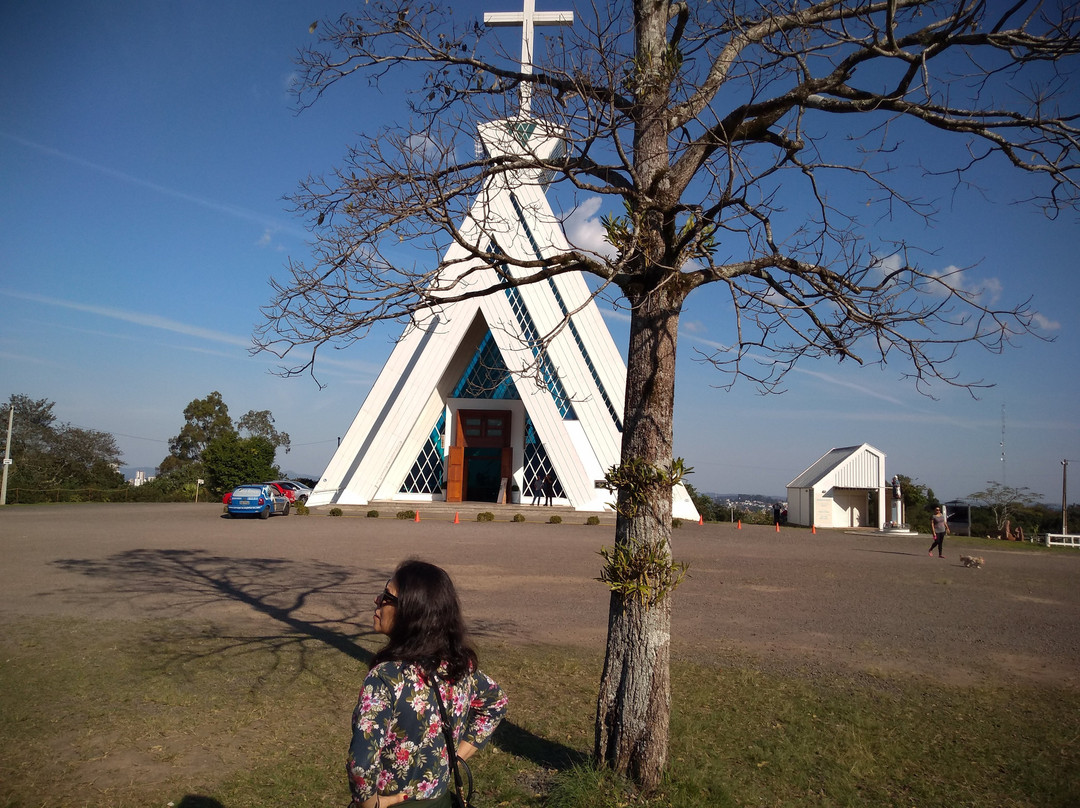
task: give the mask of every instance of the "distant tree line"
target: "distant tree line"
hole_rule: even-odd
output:
[[[741,522],[745,524],[773,524],[772,510],[754,509],[732,505],[726,500],[722,500],[712,495],[699,492],[690,484],[684,481],[684,485],[694,504],[704,521],[709,522]]]
[[[53,412],[55,402],[14,393],[0,411],[5,430],[9,411],[14,409],[8,482],[8,503],[92,501],[191,501],[202,479],[206,497],[216,497],[242,483],[276,479],[283,476],[274,461],[278,448],[290,449],[290,435],[277,430],[270,410],[250,410],[234,423],[220,393],[215,391],[204,398],[191,401],[183,411],[184,421],[178,434],[169,440],[169,454],[162,460],[156,478],[138,487],[129,486],[119,471],[122,455],[112,434],[59,422]]]
[[[118,470],[122,455],[112,434],[75,426],[58,420],[53,411],[55,403],[46,399],[34,399],[22,394],[12,394],[8,402],[0,407],[1,426],[6,432],[10,411],[14,410],[11,437],[11,464],[8,470],[9,502],[13,501],[12,494],[18,490],[20,502],[35,502],[56,499],[56,492],[76,492],[88,489],[114,489],[124,485],[124,479]]]
[[[1062,529],[1062,510],[1040,502],[1042,495],[1023,489],[990,482],[985,489],[968,495],[963,501],[970,503],[970,534],[974,536],[999,538],[1008,524],[1011,531],[1022,528],[1025,536],[1040,533],[1058,533]],[[931,488],[906,475],[898,474],[907,522],[911,529],[923,533],[930,533],[930,521],[935,507],[943,503]],[[720,522],[741,521],[746,524],[772,524],[772,512],[740,508],[711,495],[698,492],[691,484],[684,484],[698,511],[706,522]],[[1068,520],[1071,532],[1080,531],[1080,503],[1068,505]],[[968,517],[967,509],[952,508],[950,514],[956,532],[963,532],[964,528],[957,529],[955,525]]]

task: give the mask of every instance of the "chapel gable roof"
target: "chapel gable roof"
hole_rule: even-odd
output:
[[[864,453],[869,453],[884,460],[884,454],[868,444],[864,443],[856,446],[833,448],[788,484],[787,488],[809,488],[817,485],[827,478],[832,476],[842,467]],[[875,481],[865,487],[875,487],[879,484]]]

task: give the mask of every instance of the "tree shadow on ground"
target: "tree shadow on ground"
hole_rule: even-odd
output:
[[[501,749],[512,755],[529,760],[545,769],[563,771],[585,764],[589,760],[589,756],[577,750],[563,744],[545,739],[508,721],[503,721],[497,729],[491,741]]]
[[[265,558],[238,558],[216,555],[200,550],[137,550],[118,553],[104,559],[61,559],[52,563],[61,568],[102,582],[101,592],[82,590],[73,596],[95,601],[104,593],[129,600],[144,615],[170,618],[219,618],[221,605],[241,605],[251,611],[244,616],[266,616],[288,631],[274,636],[280,641],[319,641],[367,665],[372,654],[356,642],[359,637],[370,636],[370,604],[375,592],[381,590],[388,575],[382,570],[357,572],[332,563]],[[252,637],[253,641],[269,642],[270,637]]]
[[[216,639],[227,639],[229,643],[173,659],[177,665],[243,648],[265,650],[278,657],[291,646],[299,650],[300,670],[307,669],[306,651],[312,643],[326,645],[367,666],[373,655],[357,641],[375,636],[369,628],[374,597],[393,572],[381,569],[357,570],[326,562],[263,558],[239,558],[212,554],[202,550],[156,550],[138,549],[118,553],[103,559],[59,559],[53,565],[100,582],[97,590],[78,589],[67,592],[68,597],[84,598],[91,605],[103,597],[126,598],[147,617],[216,619],[223,605],[238,605],[250,611],[245,616],[265,616],[280,625],[281,632],[216,634]],[[495,742],[505,751],[548,769],[562,770],[583,762],[587,757],[572,748],[547,740],[505,720],[499,727]],[[210,798],[188,795],[182,804],[188,808],[212,808],[219,804]],[[498,621],[484,621],[477,634],[498,637]]]

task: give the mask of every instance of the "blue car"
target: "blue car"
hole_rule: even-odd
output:
[[[228,502],[227,509],[230,517],[245,515],[255,515],[264,520],[273,514],[289,515],[290,505],[288,499],[268,485],[249,485],[240,486],[234,489]]]

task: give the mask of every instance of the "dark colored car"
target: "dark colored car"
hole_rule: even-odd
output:
[[[289,515],[291,502],[275,488],[267,484],[240,485],[232,491],[227,503],[228,516],[252,515],[264,519],[274,514]]]

